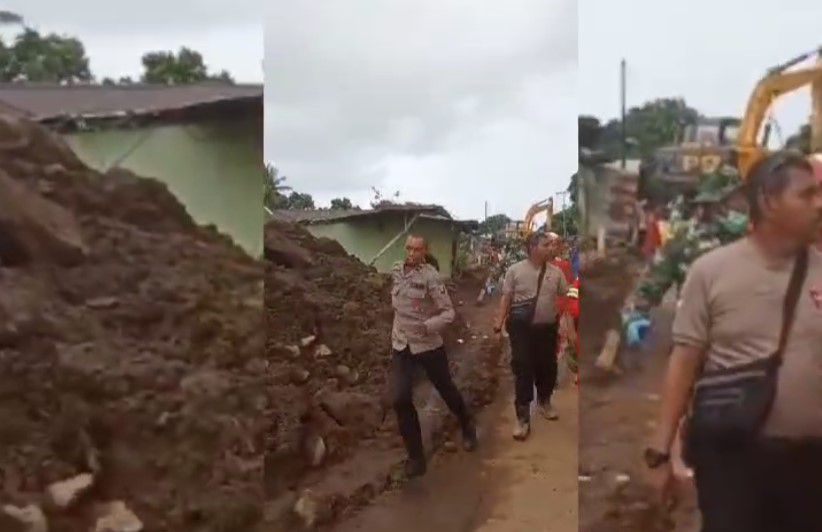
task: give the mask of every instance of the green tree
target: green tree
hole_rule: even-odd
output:
[[[648,102],[639,107],[633,107],[627,112],[625,121],[626,137],[632,141],[627,153],[629,158],[644,158],[653,154],[658,148],[676,143],[680,131],[683,125],[697,120],[700,115],[696,110],[688,106],[682,98],[663,98]],[[614,159],[621,155],[621,120],[611,120],[602,128],[597,140],[598,147]],[[594,127],[592,136],[596,138],[596,128]]]
[[[89,61],[82,43],[77,38],[53,34],[41,35],[38,31],[26,27],[15,38],[11,47],[0,41],[0,81],[6,82],[19,81],[56,83],[69,82],[87,82],[93,80],[89,65]],[[16,20],[6,12],[6,16],[0,15],[0,24],[10,24],[6,20]]]
[[[263,187],[264,191],[263,200],[265,206],[271,210],[284,209],[288,208],[288,200],[287,193],[292,191],[291,187],[285,185],[286,177],[280,175],[279,169],[274,164],[266,163],[263,175]]]
[[[287,199],[287,208],[291,210],[310,210],[316,208],[313,198],[310,194],[295,192],[291,192]]]
[[[350,199],[346,198],[336,198],[331,200],[330,204],[330,208],[334,210],[351,210],[355,208],[352,203]]]
[[[488,217],[487,219],[479,223],[478,230],[480,234],[493,234],[504,229],[512,220],[505,214],[497,214]]]
[[[561,211],[554,214],[552,218],[552,225],[553,231],[564,236],[573,236],[578,234],[578,226],[579,212],[578,207],[573,203],[572,205]]]
[[[209,80],[216,80],[233,83],[231,76],[224,70],[214,76],[210,75],[200,53],[187,47],[182,47],[176,54],[170,51],[157,51],[146,53],[142,58],[142,63],[144,70],[142,77],[143,82],[153,84],[179,85],[197,83]]]

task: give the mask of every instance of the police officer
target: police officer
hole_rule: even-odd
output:
[[[466,451],[472,451],[478,446],[475,425],[464,401],[452,379],[441,333],[455,319],[455,312],[447,290],[436,269],[425,260],[428,250],[425,238],[411,235],[406,242],[406,260],[395,264],[392,270],[392,304],[394,311],[392,339],[391,388],[393,405],[398,419],[399,429],[409,455],[404,469],[408,477],[422,476],[427,470],[418,415],[413,402],[413,389],[415,370],[421,367],[450,410],[458,419],[462,430],[463,446]]]

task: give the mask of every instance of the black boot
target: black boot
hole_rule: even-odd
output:
[[[426,462],[424,458],[409,458],[405,464],[405,473],[408,478],[413,478],[421,476],[425,474],[427,469]]]

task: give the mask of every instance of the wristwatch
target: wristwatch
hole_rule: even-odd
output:
[[[649,469],[655,469],[661,466],[666,463],[670,460],[670,454],[661,452],[655,449],[651,448],[646,448],[643,455],[645,463]]]

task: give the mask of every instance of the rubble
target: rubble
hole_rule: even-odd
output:
[[[18,524],[21,532],[48,532],[48,523],[45,515],[40,507],[32,504],[22,508],[10,505],[7,505],[2,508],[3,513]],[[15,526],[10,523],[4,524],[1,516],[0,518],[0,525],[4,525],[3,531],[6,530],[5,526]]]
[[[121,500],[139,516],[146,530],[218,532],[221,521],[263,506],[260,473],[240,466],[262,458],[276,397],[270,393],[272,375],[245,367],[266,350],[261,313],[247,302],[262,299],[263,266],[212,228],[197,226],[180,203],[162,183],[115,168],[104,175],[86,167],[59,137],[34,123],[0,116],[0,379],[0,460],[4,471],[0,503],[51,499],[48,528],[61,532],[88,532],[96,527],[90,507],[102,500]],[[75,489],[63,491],[54,484],[84,474]],[[16,515],[36,515],[34,508],[5,507]],[[93,472],[94,486],[88,490],[89,471]]]
[[[51,484],[47,489],[50,500],[55,506],[61,509],[67,509],[83,495],[94,484],[94,476],[88,473],[84,473],[68,479]]]
[[[95,525],[94,532],[141,532],[143,529],[143,524],[137,516],[121,501],[116,501],[102,506],[99,510],[101,514]]]

